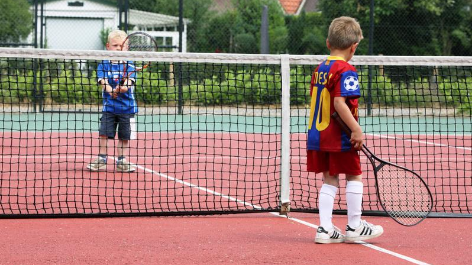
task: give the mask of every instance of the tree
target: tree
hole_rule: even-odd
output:
[[[233,0],[233,4],[236,9],[237,18],[234,26],[235,30],[235,35],[241,35],[246,37],[240,39],[248,39],[247,35],[252,35],[257,49],[256,51],[259,52],[260,35],[262,8],[265,4],[268,8],[269,18],[269,32],[270,52],[273,53],[286,52],[287,30],[285,25],[284,16],[280,7],[277,1],[269,0]],[[252,48],[246,53],[254,53],[254,48]]]
[[[209,10],[213,0],[183,0],[183,17],[190,20],[187,30],[188,42],[188,50],[193,51],[200,51],[206,48],[204,44],[205,42],[205,37],[204,33],[210,20],[213,16],[213,12]],[[179,16],[179,0],[130,0],[130,7],[135,9],[152,12],[174,16]]]
[[[7,43],[17,43],[26,38],[30,34],[32,27],[32,16],[29,10],[30,5],[28,4],[27,0],[0,0],[0,21],[3,21],[0,25],[0,42]]]
[[[206,26],[205,38],[206,44],[203,45],[208,49],[206,50],[201,50],[204,52],[223,52],[228,53],[235,52],[234,41],[236,33],[241,31],[236,28],[237,12],[233,11],[228,11],[220,15],[214,16],[209,22],[208,28]]]
[[[472,36],[470,28],[472,17],[470,9],[472,6],[472,0],[450,0],[448,1],[441,1],[436,4],[435,21],[438,29],[435,33],[441,48],[441,55],[451,55],[453,47],[462,45],[469,48],[468,50],[470,51],[470,40]],[[461,53],[455,55],[469,55],[472,53],[466,54]],[[468,39],[469,43],[466,43]]]
[[[286,16],[286,23],[288,30],[288,40],[287,51],[291,54],[326,54],[328,51],[326,47],[326,31],[327,26],[321,14],[319,13],[308,13],[302,12],[299,16]]]
[[[451,54],[459,56],[472,56],[472,27],[469,25],[472,25],[472,16],[469,11],[468,17],[462,21],[461,25],[457,28],[452,30],[451,35],[451,39],[452,45],[451,50]]]
[[[374,53],[389,55],[450,55],[453,50],[459,51],[462,44],[467,45],[466,39],[470,36],[470,18],[471,0],[376,0],[374,10],[375,17],[374,46]],[[320,0],[319,7],[328,21],[342,15],[351,16],[358,19],[367,38],[369,27],[370,0]],[[361,43],[358,53],[363,54],[368,43],[367,39]]]

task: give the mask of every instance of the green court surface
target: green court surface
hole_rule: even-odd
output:
[[[198,131],[203,132],[232,132],[255,133],[281,133],[281,117],[264,117],[233,115],[203,115],[155,114],[153,115],[136,115],[137,130],[143,132],[175,131],[182,132]],[[472,117],[382,117],[372,116],[370,117],[361,117],[360,122],[366,133],[411,134],[472,135]],[[0,129],[4,131],[62,131],[93,132],[98,130],[100,114],[72,113],[30,113],[26,114],[10,113],[2,113],[0,117]],[[291,116],[291,133],[304,133],[307,129],[307,116]]]

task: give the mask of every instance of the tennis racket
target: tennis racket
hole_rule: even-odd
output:
[[[361,150],[366,156],[373,167],[377,194],[380,203],[385,212],[398,223],[405,226],[413,226],[418,224],[426,218],[430,214],[433,204],[433,197],[426,183],[418,174],[411,170],[387,161],[383,160],[378,157],[364,145]],[[351,131],[336,111],[331,116],[339,125],[344,132],[350,137]]]
[[[129,34],[122,44],[121,49],[123,51],[134,51],[153,52],[157,52],[158,48],[158,45],[155,39],[150,35],[146,33],[142,32],[136,32]],[[123,76],[119,84],[123,86],[127,79],[136,73],[140,72],[149,67],[151,61],[144,61],[142,62],[134,62],[135,66],[135,70],[128,72],[129,62],[123,64]],[[113,94],[115,99],[120,92],[120,91],[115,91],[117,92]]]

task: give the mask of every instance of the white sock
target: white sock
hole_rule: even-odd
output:
[[[362,211],[363,186],[363,183],[358,181],[348,181],[346,187],[346,198],[347,206],[348,220],[348,224],[351,228],[355,228],[359,227],[361,219]]]
[[[319,199],[319,208],[320,226],[324,228],[324,229],[328,231],[332,229],[333,229],[332,218],[332,214],[334,205],[334,201],[337,191],[337,187],[331,185],[325,184],[323,184],[320,190]]]

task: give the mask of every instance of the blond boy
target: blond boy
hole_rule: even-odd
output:
[[[370,239],[380,236],[383,232],[383,228],[377,225],[373,225],[361,219],[363,190],[362,175],[358,150],[363,146],[363,133],[358,121],[358,98],[361,96],[357,71],[348,61],[352,58],[363,36],[359,23],[351,17],[340,17],[333,20],[330,26],[326,43],[330,53],[329,57],[315,69],[312,78],[310,91],[311,95],[311,106],[307,145],[307,168],[308,172],[322,173],[324,182],[320,190],[319,199],[319,210],[320,224],[315,239],[315,243],[337,243]],[[336,227],[332,223],[332,214],[334,202],[339,184],[339,174],[344,174],[347,180],[346,189],[346,196],[348,216],[348,222],[345,235]],[[350,139],[330,116],[336,111],[352,132]]]
[[[117,157],[116,170],[122,172],[132,172],[136,170],[135,166],[127,161],[125,157],[129,150],[129,140],[134,137],[135,125],[135,120],[134,116],[138,111],[134,93],[134,86],[136,78],[134,64],[131,62],[104,60],[98,65],[97,72],[98,83],[102,89],[103,103],[102,114],[99,132],[99,156],[86,167],[92,171],[97,171],[104,170],[107,165],[107,149],[108,140],[115,138],[116,133],[118,133]],[[123,50],[123,44],[128,34],[120,30],[114,30],[109,34],[106,46],[107,50],[114,51],[119,51]]]

